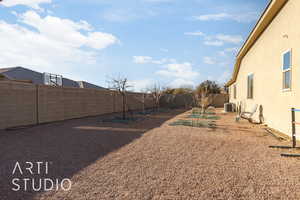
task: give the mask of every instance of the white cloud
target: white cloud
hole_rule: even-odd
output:
[[[221,56],[226,56],[227,55],[225,51],[220,51],[217,53]]]
[[[30,26],[30,28],[16,24],[10,24],[0,19],[0,49],[1,53],[0,62],[0,66],[30,66],[36,70],[40,71],[47,70],[54,72],[72,68],[72,66],[77,66],[90,64],[94,64],[97,59],[97,51],[114,44],[118,41],[116,37],[108,33],[92,32],[93,27],[91,25],[84,21],[75,22],[67,19],[62,19],[57,17],[47,16],[43,18],[33,11],[29,11],[25,13],[17,16],[19,22]],[[84,49],[81,47],[88,47],[88,49]],[[85,34],[81,33],[83,30]]]
[[[116,9],[114,10],[108,10],[103,13],[103,18],[108,21],[113,22],[125,22],[133,20],[140,18],[140,16],[136,14],[132,11],[128,10]]]
[[[198,36],[204,36],[205,34],[204,33],[200,31],[195,31],[197,32],[188,32],[184,33],[185,35]]]
[[[118,39],[113,35],[108,33],[96,32],[92,32],[88,34],[87,37],[85,45],[92,48],[97,49],[102,49],[106,48],[111,45],[118,42]]]
[[[144,64],[151,63],[153,59],[152,57],[148,56],[133,56],[133,62],[139,64]]]
[[[110,34],[98,32],[90,32],[92,29],[91,25],[84,21],[75,22],[68,19],[62,19],[57,17],[49,16],[44,17],[46,18],[41,18],[35,11],[29,11],[19,16],[20,17],[19,21],[31,26],[35,28],[39,31],[41,35],[46,36],[46,37],[69,46],[75,47],[79,47],[84,46],[96,49],[102,49],[108,47],[108,46],[117,42],[117,38]],[[85,35],[80,32],[81,30],[89,32]]]
[[[237,53],[239,49],[238,47],[233,47],[231,48],[227,48],[222,51],[219,51],[218,54],[222,56],[225,56],[229,53]]]
[[[217,21],[229,19],[229,20],[233,20],[239,22],[250,22],[255,21],[258,19],[259,13],[257,12],[245,12],[247,13],[233,14],[225,13],[209,14],[197,16],[193,17],[197,20],[204,21]]]
[[[221,41],[229,43],[238,44],[242,42],[243,40],[242,36],[238,35],[228,35],[221,34],[217,35],[214,37],[220,41]]]
[[[218,77],[216,81],[221,84],[223,84],[227,82],[227,80],[228,82],[231,76],[231,73],[229,71],[225,71],[221,74],[222,75]]]
[[[158,64],[173,63],[177,61],[175,59],[171,59],[165,58],[158,60],[156,60],[149,56],[133,56],[133,62],[137,64]]]
[[[216,14],[210,14],[197,16],[195,17],[197,20],[204,21],[215,20],[213,21],[222,20],[226,18],[230,17],[230,15],[226,13],[220,13]]]
[[[184,33],[185,35],[198,36],[203,37],[204,41],[204,45],[211,46],[222,46],[226,43],[237,44],[241,43],[243,40],[242,36],[238,35],[230,35],[222,34],[212,35],[208,35],[200,31],[195,31],[197,32],[188,32]]]
[[[234,44],[238,44],[242,42],[243,40],[242,36],[238,35],[233,35],[217,34],[219,35],[209,36],[204,36],[204,44],[210,46],[222,46],[226,43]]]
[[[101,15],[103,19],[110,22],[119,23],[124,23],[132,21],[144,19],[148,19],[149,17],[153,17],[158,15],[158,13],[153,9],[147,8],[149,7],[139,6],[116,7],[112,6],[111,8],[108,8],[103,11]],[[114,2],[118,2],[120,1],[116,1]]]
[[[205,64],[213,65],[217,63],[218,62],[214,59],[216,58],[210,57],[205,57],[204,56],[203,61]]]
[[[199,78],[199,73],[195,71],[194,70],[192,64],[188,62],[180,63],[176,63],[178,62],[174,59],[166,59],[166,58],[159,60],[154,60],[152,57],[148,56],[134,56],[132,61],[138,64],[150,64],[148,63],[162,65],[163,63],[162,69],[155,72],[155,74],[159,75],[164,81],[165,82],[169,81],[169,86],[174,87],[178,87],[184,85],[195,85],[194,82],[195,79]],[[141,88],[145,88],[145,85],[149,85],[156,81],[154,81],[150,79],[146,79],[144,80],[133,81],[131,82],[135,85],[139,85],[141,86],[136,86],[135,91],[139,90]]]
[[[146,87],[150,87],[154,82],[155,84],[155,81],[151,79],[144,79],[140,80],[137,80],[129,81],[129,85],[133,87],[129,89],[131,89],[136,92],[146,92],[144,91],[148,88]]]
[[[180,63],[176,63],[178,62],[174,59],[170,59],[166,58],[160,60],[156,60],[149,56],[133,56],[133,62],[139,64],[149,64],[149,63],[153,64],[162,65],[164,64],[163,69],[157,71],[154,73],[158,75],[165,81],[163,82],[169,81],[169,86],[172,87],[178,87],[184,85],[195,85],[194,80],[199,77],[199,73],[195,71],[194,70],[192,64],[188,62]],[[150,79],[146,79],[144,80],[133,81],[131,82],[135,85],[139,85],[140,86],[136,86],[135,91],[139,91],[139,89],[144,88],[151,83],[156,82]]]
[[[166,53],[170,51],[169,50],[164,48],[162,48],[159,50]]]
[[[220,57],[213,57],[205,56],[207,57],[203,57],[203,63],[210,65],[221,66],[226,66],[231,64],[229,63],[231,63],[229,59],[225,59],[224,61],[224,58],[220,59]]]
[[[224,44],[224,42],[216,40],[214,41],[205,41],[204,44],[208,46],[223,46]]]
[[[22,5],[30,7],[34,9],[41,9],[39,5],[45,3],[50,3],[53,1],[51,0],[2,0],[4,1],[0,4],[7,7],[11,7],[19,5]]]
[[[184,62],[186,63],[176,63],[168,64],[164,66],[164,69],[157,71],[156,74],[157,74],[164,77],[171,78],[188,79],[186,80],[197,78],[195,77],[199,76],[199,73],[194,71],[192,67],[192,64],[188,62]]]
[[[174,0],[144,0],[144,2],[157,3],[163,3],[176,1]]]
[[[231,48],[227,48],[226,47],[225,52],[238,52],[239,48],[237,47],[233,47]]]
[[[171,87],[176,88],[184,86],[195,86],[195,81],[191,80],[183,79],[179,78],[174,80],[168,85]]]

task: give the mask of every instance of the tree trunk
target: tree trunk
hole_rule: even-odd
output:
[[[145,94],[143,94],[143,101],[142,99],[143,103],[143,109],[142,107],[143,110],[144,115],[145,113]]]
[[[122,119],[125,120],[126,118],[126,104],[125,95],[122,95],[122,99],[123,107]]]

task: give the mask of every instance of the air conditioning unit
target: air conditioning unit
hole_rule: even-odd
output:
[[[224,106],[224,112],[234,112],[234,104],[230,103],[225,103]]]

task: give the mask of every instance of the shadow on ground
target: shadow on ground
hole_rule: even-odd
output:
[[[154,128],[159,126],[184,110],[178,110],[151,116],[146,120],[139,122],[135,122],[129,125],[100,123],[102,117],[97,117],[72,120],[38,126],[26,129],[9,131],[0,131],[0,199],[10,200],[19,199],[26,200],[33,199],[37,192],[33,192],[32,189],[28,189],[28,191],[24,191],[24,182],[17,182],[22,188],[17,192],[11,190],[17,187],[12,184],[13,177],[22,179],[27,178],[38,180],[41,178],[48,178],[61,180],[65,178],[70,178],[80,170],[90,165],[107,154],[124,146],[139,138],[146,132]],[[33,175],[25,172],[25,166],[26,162],[49,162],[49,173],[45,175],[45,168],[41,167],[41,173]],[[12,173],[16,162],[20,163],[24,174],[22,175],[18,171],[13,176]],[[37,173],[37,166],[34,164],[33,173]],[[33,187],[30,181],[29,188]],[[39,184],[38,181],[36,186],[37,188]]]

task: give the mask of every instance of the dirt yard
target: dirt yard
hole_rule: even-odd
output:
[[[267,147],[271,145],[286,145],[291,143],[278,141],[275,137],[271,136],[260,126],[252,125],[245,121],[235,122],[233,114],[220,115],[221,119],[216,122],[217,126],[215,129],[178,126],[169,126],[170,123],[186,116],[183,110],[178,110],[153,116],[141,122],[134,122],[128,125],[101,123],[100,117],[74,120],[38,126],[26,129],[0,132],[0,199],[6,200],[17,199],[27,200],[32,199],[67,200],[84,199],[119,199],[137,200],[150,199],[234,199],[300,199],[300,159],[294,158],[282,158],[280,154],[291,150],[273,149]],[[23,191],[16,192],[12,191],[12,179],[17,175],[11,175],[16,161],[20,163],[28,162],[47,161],[51,163],[47,177],[54,178],[70,178],[72,182],[72,187],[70,191],[38,192]],[[36,173],[33,178],[41,178]],[[27,174],[23,176],[31,177],[34,175]]]

